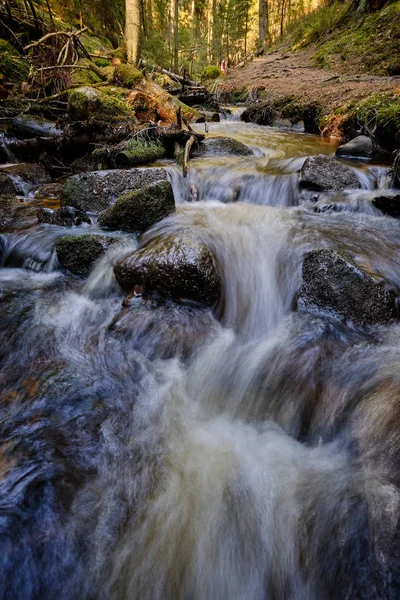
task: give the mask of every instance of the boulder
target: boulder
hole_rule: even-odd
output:
[[[355,172],[350,167],[335,159],[321,154],[307,158],[304,163],[300,171],[299,184],[301,188],[318,191],[331,190],[356,189],[361,187]]]
[[[373,198],[372,203],[375,207],[382,211],[384,214],[389,215],[395,217],[400,217],[400,194],[395,192],[391,193],[386,190],[384,195],[380,195]]]
[[[35,194],[35,198],[59,198],[61,194],[62,184],[54,182],[56,183],[47,183],[40,185]]]
[[[382,282],[375,279],[363,271],[350,259],[334,251],[326,249],[318,249],[310,252],[305,256],[302,269],[303,283],[299,291],[298,305],[300,309],[305,310],[321,309],[335,313],[356,323],[367,325],[394,321],[397,315],[394,297],[384,286]]]
[[[114,96],[103,93],[97,89],[89,86],[83,86],[72,90],[69,94],[68,105],[68,112],[71,118],[80,121],[86,120],[90,118],[100,121],[110,122],[111,121],[117,121],[132,116],[132,112],[128,106],[121,100]]]
[[[109,246],[117,241],[115,238],[100,235],[90,234],[86,234],[78,236],[66,236],[58,239],[55,247],[58,259],[63,268],[77,275],[86,276],[89,274],[94,264],[109,247]]]
[[[20,205],[19,201],[16,199],[14,195],[0,195],[0,229],[4,228],[13,218],[19,205]]]
[[[37,217],[39,222],[42,223],[51,224],[66,227],[78,226],[84,223],[90,224],[91,222],[90,218],[86,216],[83,212],[71,207],[64,207],[55,210],[47,208],[42,208],[37,211]]]
[[[2,172],[0,172],[0,195],[12,195],[16,193],[16,188],[13,181],[12,180],[9,176]]]
[[[144,293],[172,299],[178,301],[190,300],[211,306],[219,299],[220,282],[213,258],[207,247],[193,237],[186,234],[177,235],[161,238],[156,238],[116,264],[114,272],[118,282],[124,290],[131,291],[137,286],[143,287]]]
[[[257,103],[251,104],[242,112],[241,116],[241,120],[245,122],[253,123],[266,126],[271,126],[278,116],[278,113],[274,107],[269,103],[263,103],[259,102]]]
[[[253,151],[243,143],[232,138],[224,137],[215,137],[213,138],[209,138],[199,144],[197,148],[194,150],[193,155],[197,154],[206,155],[227,155],[246,156],[253,155]]]
[[[130,192],[154,182],[167,179],[165,168],[135,168],[128,170],[119,169],[113,170],[95,171],[74,175],[68,178],[61,191],[61,204],[64,206],[72,206],[84,211],[100,212],[111,206],[116,199],[122,194]]]
[[[61,129],[57,127],[55,123],[40,117],[33,117],[30,115],[21,115],[14,119],[10,128],[10,132],[21,139],[40,137],[47,137],[51,138],[60,137],[63,133]]]
[[[10,175],[19,177],[26,182],[33,184],[45,183],[49,182],[51,178],[42,165],[38,164],[22,163],[12,165],[8,166],[2,169],[3,172]]]
[[[371,158],[373,155],[373,144],[372,140],[368,136],[361,135],[354,138],[349,142],[338,147],[336,151],[336,156],[348,157]]]
[[[148,229],[153,225],[175,211],[175,205],[174,196],[171,184],[166,180],[158,182],[152,183],[137,190],[120,196],[113,206],[101,213],[98,219],[98,224],[109,229],[142,233]]]

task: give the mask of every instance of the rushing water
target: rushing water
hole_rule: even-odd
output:
[[[14,226],[2,233],[2,267],[0,271],[1,403],[0,444],[0,597],[5,599],[264,600],[396,599],[400,597],[400,378],[398,366],[400,327],[396,325],[362,328],[326,316],[294,312],[304,253],[313,248],[334,248],[352,254],[365,268],[381,277],[396,293],[400,290],[400,221],[382,215],[370,203],[375,188],[388,185],[385,168],[356,165],[363,189],[317,199],[343,208],[316,213],[315,198],[303,198],[298,190],[297,171],[307,154],[332,153],[335,147],[317,138],[234,122],[209,125],[210,134],[230,135],[255,147],[255,157],[206,157],[192,160],[186,181],[173,166],[169,171],[180,206],[176,214],[157,225],[147,236],[167,235],[187,228],[207,244],[215,256],[222,282],[221,302],[211,311],[195,305],[157,304],[138,297],[122,308],[123,295],[113,278],[113,263],[137,246],[134,236],[120,234],[120,244],[111,248],[84,281],[61,272],[52,248],[60,235],[97,231],[97,225],[69,230],[36,223],[37,200],[26,201]]]

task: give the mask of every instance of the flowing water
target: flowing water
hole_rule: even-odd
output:
[[[400,325],[361,327],[324,315],[295,312],[304,253],[322,247],[348,252],[395,291],[400,292],[400,222],[375,210],[370,199],[387,185],[387,169],[355,164],[362,189],[318,198],[299,194],[297,172],[307,154],[334,153],[334,146],[312,136],[226,121],[208,126],[210,135],[229,135],[249,144],[256,152],[250,157],[205,157],[192,160],[186,180],[174,166],[168,166],[179,206],[176,214],[154,227],[148,238],[189,229],[213,251],[222,283],[221,300],[212,311],[193,304],[155,303],[138,297],[122,308],[123,294],[113,278],[113,264],[138,245],[134,236],[124,234],[99,262],[85,281],[61,272],[53,248],[58,236],[99,230],[96,225],[68,230],[35,222],[39,200],[24,202],[16,223],[2,234],[2,267],[0,271],[1,402],[0,445],[0,597],[6,599],[267,600],[396,599],[400,597],[400,418]],[[321,203],[331,204],[324,213],[315,208]]]

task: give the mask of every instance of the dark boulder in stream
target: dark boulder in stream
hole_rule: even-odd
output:
[[[361,135],[354,138],[347,143],[342,145],[337,148],[336,153],[337,156],[347,157],[364,158],[372,158],[374,149],[372,140],[368,136]]]
[[[388,191],[386,189],[384,195],[375,196],[372,201],[372,204],[386,215],[399,218],[400,216],[400,193],[395,192],[391,193]]]
[[[90,218],[82,212],[72,207],[61,207],[60,209],[52,210],[54,209],[45,208],[39,209],[37,213],[38,221],[41,223],[56,225],[66,227],[78,226],[84,223],[90,224],[91,222]]]
[[[78,236],[66,236],[59,239],[56,244],[56,251],[58,259],[62,267],[76,275],[87,276],[90,272],[95,262],[100,256],[106,252],[110,245],[116,242],[115,238],[92,234],[85,234]]]
[[[136,286],[142,287],[145,293],[173,299],[179,301],[192,300],[208,306],[215,304],[219,297],[220,287],[220,282],[213,257],[206,246],[194,238],[185,234],[165,237],[166,238],[156,238],[116,264],[114,271],[117,280],[121,287],[128,291],[133,291]]]
[[[358,179],[353,169],[336,159],[325,155],[319,154],[306,159],[300,171],[300,175],[299,182],[300,188],[318,191],[331,190],[357,189],[361,187]]]
[[[68,178],[61,191],[61,203],[65,206],[72,206],[81,210],[95,212],[99,213],[113,204],[119,195],[130,192],[154,182],[167,179],[165,168],[134,168],[129,170],[120,169],[100,171],[93,171],[81,174],[74,175]]]
[[[194,157],[196,154],[205,155],[219,155],[242,156],[248,156],[253,155],[253,151],[243,143],[235,139],[227,137],[216,137],[212,138],[209,138],[202,142],[201,142],[193,153]]]
[[[16,193],[16,188],[13,181],[12,180],[9,176],[4,173],[0,172],[0,195],[12,195]]]
[[[20,203],[15,197],[14,195],[0,195],[0,229],[4,228],[13,218]]]
[[[324,249],[318,249],[310,252],[305,256],[302,269],[303,283],[300,289],[298,303],[300,309],[307,310],[320,309],[335,313],[358,324],[368,325],[395,321],[397,314],[394,297],[384,286],[382,282],[375,279],[363,271],[348,258],[332,250]]]
[[[15,176],[19,177],[26,182],[33,184],[41,184],[48,183],[51,179],[49,175],[42,165],[39,164],[21,163],[16,164],[5,167],[2,171],[7,174],[11,176]]]
[[[175,205],[174,196],[171,184],[166,180],[147,185],[135,191],[123,195],[119,197],[113,206],[101,213],[98,219],[98,224],[103,227],[113,230],[120,230],[128,232],[144,232],[156,223],[175,211]]]

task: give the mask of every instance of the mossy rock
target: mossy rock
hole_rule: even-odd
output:
[[[159,141],[148,141],[134,138],[128,142],[124,149],[118,152],[115,156],[115,164],[118,166],[132,167],[138,165],[142,165],[163,158],[166,154],[166,149]]]
[[[0,71],[4,77],[4,79],[9,81],[12,83],[16,83],[26,81],[29,73],[29,64],[27,60],[21,56],[13,46],[7,40],[0,39]]]
[[[95,65],[101,68],[103,68],[111,66],[110,63],[110,61],[104,58],[94,58],[93,61]]]
[[[99,121],[117,121],[132,116],[132,112],[126,104],[122,101],[109,95],[105,94],[94,88],[88,86],[84,86],[70,91],[69,95],[68,110],[70,117],[76,120],[85,120],[93,118]]]
[[[105,253],[109,246],[117,241],[115,238],[100,235],[90,234],[85,234],[77,236],[65,236],[58,239],[55,247],[58,259],[62,267],[76,275],[87,276],[90,272],[95,262]]]
[[[221,76],[222,72],[218,66],[212,65],[208,65],[203,72],[203,78],[209,80],[216,79]]]
[[[105,211],[98,217],[98,225],[114,230],[120,230],[130,232],[144,232],[156,223],[169,215],[175,211],[175,205],[174,196],[171,184],[167,181],[160,181],[141,188],[133,192],[120,196],[113,206]]]
[[[71,81],[73,85],[91,85],[99,83],[103,80],[91,69],[78,69],[73,70],[71,76]],[[83,67],[87,67],[90,65],[90,61],[87,59],[81,59],[78,61],[78,65]]]
[[[137,69],[133,65],[121,63],[115,66],[113,79],[114,83],[121,85],[127,88],[132,88],[139,83],[143,78],[143,74]]]

